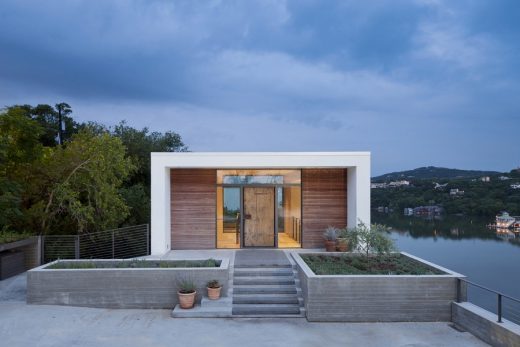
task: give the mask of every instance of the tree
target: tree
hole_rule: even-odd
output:
[[[103,230],[116,227],[128,216],[129,210],[119,191],[124,181],[135,168],[131,161],[125,154],[125,148],[120,139],[113,137],[108,133],[96,134],[84,128],[80,133],[74,135],[65,147],[55,147],[40,160],[38,173],[43,190],[41,195],[42,199],[32,206],[28,212],[38,223],[41,233],[70,233]]]
[[[127,155],[131,158],[136,167],[136,169],[127,180],[121,190],[127,204],[132,212],[125,224],[130,225],[141,224],[150,222],[150,187],[151,183],[150,170],[151,161],[150,156],[150,152],[168,152],[187,151],[187,147],[184,144],[179,134],[171,131],[165,133],[155,132],[149,132],[148,128],[138,129],[128,126],[125,122],[121,122],[112,132],[113,135],[120,139],[125,146]],[[100,129],[98,124],[96,129]]]
[[[150,152],[183,152],[188,150],[183,142],[181,136],[175,132],[169,131],[164,133],[156,132],[150,132],[146,127],[140,130],[129,126],[124,122],[122,122],[113,129],[113,135],[121,139],[127,150],[127,155],[131,157],[138,168],[129,179],[128,186],[138,183],[142,183],[146,187],[150,187]]]
[[[63,144],[63,117],[73,112],[72,111],[71,106],[66,103],[62,102],[55,105],[57,113],[58,113],[58,144],[61,145]]]
[[[70,139],[73,134],[78,132],[79,128],[79,124],[74,121],[70,115],[72,111],[71,107],[66,103],[62,102],[55,105],[56,108],[46,104],[38,104],[37,106],[25,105],[16,105],[8,107],[8,111],[12,109],[16,109],[23,113],[26,117],[36,121],[42,129],[42,131],[39,138],[42,145],[52,147],[65,142]],[[62,124],[64,125],[65,131],[62,131]]]
[[[28,178],[31,172],[31,164],[43,155],[43,147],[39,141],[39,138],[44,131],[39,124],[26,116],[26,110],[23,108],[10,108],[5,112],[0,115],[0,230],[21,224],[24,217],[22,212],[24,200],[24,191],[28,190],[34,182]]]

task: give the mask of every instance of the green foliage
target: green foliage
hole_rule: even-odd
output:
[[[135,259],[130,260],[120,261],[115,262],[113,261],[91,261],[87,260],[77,261],[59,261],[45,268],[47,269],[76,269],[99,268],[109,269],[124,268],[196,268],[217,267],[215,259],[197,260],[157,260]]]
[[[62,121],[64,124],[65,129],[62,134],[64,141],[68,141],[78,130],[79,126],[69,115],[73,112],[69,105],[65,103],[60,103],[55,105],[55,108],[49,105],[44,104],[40,104],[34,107],[29,105],[16,105],[7,108],[8,112],[12,110],[19,110],[25,117],[34,121],[40,126],[41,130],[38,134],[39,141],[43,146],[52,147],[58,145],[57,139],[58,137],[59,123],[58,118],[58,109],[62,108]]]
[[[119,189],[121,195],[129,209],[128,217],[124,220],[123,224],[130,225],[147,224],[150,220],[150,197],[149,188],[145,187],[143,183],[137,183],[133,185],[126,185]]]
[[[316,275],[407,275],[432,275],[445,274],[439,270],[409,258],[400,254],[393,254],[364,257],[358,255],[352,254],[337,256],[309,254],[311,255],[302,254],[301,257]]]
[[[31,233],[23,232],[17,232],[9,231],[6,229],[2,229],[4,230],[0,230],[0,244],[4,244],[18,241],[31,237],[32,235]]]
[[[150,156],[150,152],[168,152],[187,151],[187,147],[183,143],[180,135],[174,132],[169,131],[165,133],[154,132],[150,132],[148,128],[138,129],[129,126],[124,122],[122,122],[113,129],[112,135],[120,139],[125,147],[127,155],[131,158],[136,168],[128,178],[121,192],[132,212],[124,223],[127,225],[150,223],[150,187],[151,183],[150,170],[151,161]]]
[[[211,280],[207,282],[207,287],[210,288],[220,288],[221,286],[221,285],[218,280],[214,280],[216,279],[212,280]]]
[[[8,109],[5,113],[0,114],[0,228],[9,227],[15,228],[22,223],[24,218],[23,213],[24,193],[32,183],[30,179],[32,168],[32,163],[43,155],[44,149],[39,141],[39,137],[44,130],[37,123],[26,116],[26,111],[22,108],[13,107]]]
[[[505,210],[514,215],[520,215],[520,189],[515,190],[509,186],[513,183],[520,182],[520,177],[516,176],[516,172],[514,169],[510,174],[504,174],[512,179],[502,181],[498,179],[498,175],[491,177],[491,182],[483,182],[479,180],[463,179],[428,180],[413,180],[411,187],[403,187],[371,190],[371,203],[372,207],[385,206],[393,209],[401,214],[404,208],[432,204],[443,206],[447,214],[461,214],[469,216],[480,216],[493,217],[501,211]],[[450,196],[449,192],[453,187],[465,191],[463,196]],[[442,189],[434,189],[434,182],[442,184],[447,183],[446,187]]]
[[[373,178],[373,181],[379,182],[380,181],[387,181],[405,179],[412,179],[416,180],[423,179],[445,179],[468,178],[473,178],[498,174],[498,172],[494,171],[466,170],[454,169],[430,166],[409,170],[389,173],[379,176]]]
[[[388,228],[382,225],[374,224],[370,228],[361,221],[355,228],[347,228],[342,233],[343,238],[347,239],[353,250],[356,248],[368,258],[371,252],[380,255],[387,254],[396,250],[397,249],[393,240],[388,235]]]
[[[76,230],[80,233],[86,231],[104,230],[117,227],[129,214],[129,210],[119,192],[119,188],[132,171],[134,167],[130,159],[125,156],[125,149],[120,140],[111,136],[107,133],[97,135],[85,128],[71,138],[66,147],[54,147],[39,161],[40,173],[40,180],[46,183],[40,195],[40,203],[33,205],[29,210],[29,214],[38,221],[42,232],[47,233],[58,229],[62,234],[65,228],[69,233]]]
[[[146,128],[138,130],[128,126],[123,122],[112,131],[103,125],[91,122],[78,124],[70,116],[72,110],[68,104],[62,102],[54,107],[48,105],[18,105],[6,108],[0,115],[0,229],[27,230],[35,234],[51,233],[70,234],[114,228],[125,225],[150,223],[150,151],[187,151],[179,135],[173,132],[159,133],[150,131]],[[63,135],[64,145],[58,146],[58,109],[66,126]]]
[[[179,280],[177,285],[179,292],[183,294],[187,294],[194,293],[196,290],[196,285],[194,281],[190,279],[184,278]]]
[[[323,238],[327,241],[336,241],[338,237],[339,229],[335,227],[331,226],[328,226],[323,234]]]

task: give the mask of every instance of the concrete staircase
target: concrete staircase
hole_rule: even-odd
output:
[[[236,265],[234,269],[233,278],[232,305],[232,313],[233,317],[305,317],[305,311],[296,269],[290,264],[272,264],[267,266],[249,265]]]
[[[217,300],[210,300],[206,297],[192,309],[184,310],[177,305],[172,312],[172,317],[177,318],[219,317],[223,318],[248,317],[305,317],[305,309],[296,266],[287,257],[283,251],[277,250],[242,250],[237,252],[234,264],[230,269],[230,276],[226,295]]]

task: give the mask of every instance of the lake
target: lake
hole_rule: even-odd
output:
[[[391,236],[395,241],[399,250],[407,252],[467,276],[467,279],[515,298],[520,299],[520,238],[518,233],[499,233],[485,226],[495,221],[491,219],[447,216],[439,220],[428,220],[417,217],[373,212],[372,217],[372,223],[384,224],[391,228]],[[472,287],[468,291],[468,300],[491,311],[496,312],[497,296],[483,290]],[[520,324],[520,305],[504,298],[504,316]]]

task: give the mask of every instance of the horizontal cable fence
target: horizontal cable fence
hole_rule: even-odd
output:
[[[78,235],[50,235],[42,237],[42,263],[47,263],[59,259],[115,259],[132,258],[142,256],[150,255],[150,233],[148,224],[139,225],[97,232]]]
[[[457,301],[459,302],[466,301],[485,309],[497,315],[497,322],[501,324],[504,318],[516,324],[520,324],[520,299],[514,298],[497,291],[488,288],[468,280],[459,278],[458,281],[458,296]],[[464,301],[461,292],[464,284],[467,289],[467,296]]]

